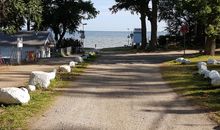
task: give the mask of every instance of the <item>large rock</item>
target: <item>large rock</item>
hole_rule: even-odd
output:
[[[32,85],[28,85],[27,88],[28,91],[31,92],[36,91],[36,86]]]
[[[182,64],[187,64],[191,63],[190,60],[186,59],[182,57],[178,58],[175,60],[175,61]]]
[[[191,61],[187,59],[183,59],[182,62],[182,64],[190,64],[191,62]]]
[[[198,62],[197,65],[198,69],[201,69],[201,66],[207,66],[207,63],[203,62]]]
[[[206,71],[205,69],[201,69],[197,72],[201,75],[204,75]]]
[[[182,57],[178,58],[174,61],[181,63],[183,63],[181,62],[185,59]]]
[[[218,79],[219,78],[220,80],[220,74],[217,72],[219,71],[213,70],[209,73],[209,78],[213,80],[214,79]]]
[[[48,74],[50,80],[54,80],[56,78],[56,74],[57,70],[55,69],[51,72],[46,73]]]
[[[69,63],[70,68],[71,67],[72,68],[76,66],[76,62],[72,61]]]
[[[220,78],[214,78],[216,79],[212,79],[211,83],[213,87],[214,86],[220,86]]]
[[[207,70],[207,66],[203,65],[201,65],[200,68],[202,70]]]
[[[209,73],[212,71],[206,70],[203,71],[204,75],[204,78],[208,78],[209,77]]]
[[[204,72],[207,71],[207,66],[203,65],[201,65],[199,71],[198,69],[198,73],[202,75],[206,73]]]
[[[208,59],[207,64],[215,65],[218,64],[218,61],[214,59]]]
[[[50,84],[50,80],[52,79],[52,75],[54,76],[53,74],[55,73],[51,74],[51,75],[46,72],[40,71],[33,71],[30,76],[29,83],[29,85],[32,85],[40,87],[46,89],[48,88]]]
[[[25,88],[16,88],[12,87],[14,88],[0,88],[0,103],[7,104],[25,104],[29,102],[30,100],[30,96],[27,89]]]
[[[60,73],[61,72],[65,72],[70,73],[71,71],[71,67],[68,65],[61,65],[59,68]]]
[[[84,62],[83,58],[79,56],[78,56],[74,58],[74,61],[80,63]]]

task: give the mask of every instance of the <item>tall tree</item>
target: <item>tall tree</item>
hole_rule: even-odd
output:
[[[1,31],[3,31],[7,33],[14,33],[18,30],[22,28],[20,27],[23,26],[25,22],[23,17],[25,9],[25,2],[24,4],[23,0],[9,0],[7,1],[1,1],[2,9],[4,9],[0,11],[2,11],[2,15],[3,17],[0,22]]]
[[[146,39],[147,32],[146,21],[146,17],[147,17],[150,10],[148,6],[150,1],[151,0],[115,0],[116,4],[111,7],[110,10],[113,12],[111,13],[116,13],[121,10],[126,9],[124,10],[128,10],[133,14],[135,13],[140,14],[141,25],[142,33],[142,42],[141,49],[145,49],[147,44],[147,37]]]
[[[153,0],[151,1],[152,5],[152,8],[150,12],[149,10],[148,16],[151,23],[151,39],[150,48],[154,50],[156,48],[157,40],[157,29],[158,13],[158,8],[159,0]]]
[[[179,30],[180,26],[184,23],[188,23],[186,24],[191,25],[195,23],[195,17],[196,7],[191,7],[194,5],[196,5],[190,0],[185,1],[167,0],[160,0],[159,9],[159,19],[161,20],[165,20],[168,24],[167,30],[172,34],[176,34],[179,33]]]
[[[179,26],[183,23],[188,23],[189,27],[196,26],[197,28],[197,35],[202,39],[201,37],[206,36],[207,38],[205,48],[205,53],[209,55],[215,55],[216,42],[216,38],[220,33],[220,1],[218,0],[209,1],[205,0],[189,0],[185,1],[167,0],[160,0],[160,18],[166,20],[170,26],[169,25],[169,30],[174,33],[177,33],[179,30]],[[193,28],[190,29],[193,30]]]
[[[43,6],[44,4],[43,11],[43,21],[41,25],[42,28],[48,28],[48,27],[52,29],[55,35],[55,39],[57,42],[57,48],[60,48],[61,42],[65,35],[67,31],[72,32],[76,31],[78,27],[83,19],[90,19],[95,18],[98,13],[98,12],[91,1],[75,0],[43,0]]]
[[[220,34],[220,1],[218,0],[206,1],[208,0],[199,0],[201,1],[196,1],[198,6],[202,7],[199,9],[201,9],[198,13],[198,18],[205,26],[205,31],[207,38],[205,49],[205,53],[209,55],[215,55],[216,43],[216,39]]]
[[[40,24],[42,21],[42,10],[43,12],[42,1],[40,0],[24,0],[26,8],[25,9],[25,18],[27,22],[27,30],[30,31],[31,29],[31,22],[34,22],[36,26],[35,27],[35,28],[39,28]]]
[[[29,10],[31,11],[29,14],[31,18],[31,19],[35,24],[39,25],[41,21],[40,19],[41,19],[42,8],[41,7],[40,0],[32,0],[32,2],[28,3],[27,4],[25,0],[4,0],[6,1],[1,1],[1,5],[2,9],[1,12],[1,16],[3,16],[3,18],[1,18],[0,25],[1,31],[3,31],[7,33],[14,33],[21,29],[25,24],[25,21],[27,17],[27,12],[25,11]],[[40,4],[37,4],[38,3]]]

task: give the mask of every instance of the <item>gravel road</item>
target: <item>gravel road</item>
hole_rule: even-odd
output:
[[[66,88],[58,89],[57,91],[64,93],[58,97],[54,105],[46,112],[36,119],[31,124],[30,129],[47,130],[129,130],[212,130],[217,128],[217,124],[209,120],[207,112],[198,108],[194,107],[176,94],[166,84],[162,79],[159,68],[160,63],[173,58],[177,55],[171,54],[164,54],[162,55],[158,53],[152,54],[129,54],[113,52],[105,52],[97,61],[87,69],[85,73],[76,80],[70,83],[71,88]]]

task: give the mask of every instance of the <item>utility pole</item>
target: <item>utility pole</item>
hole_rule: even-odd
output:
[[[128,37],[127,35],[128,43],[128,47],[129,45],[130,34],[129,31],[131,29],[127,28],[128,32]]]
[[[84,45],[85,33],[84,26],[88,24],[87,23],[83,23],[82,26],[82,30],[81,34],[80,38],[81,36],[81,40],[83,44],[82,48],[83,47],[84,49]]]

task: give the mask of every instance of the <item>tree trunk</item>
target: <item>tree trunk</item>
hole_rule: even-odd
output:
[[[58,34],[59,36],[59,40],[58,38],[57,42],[58,47],[59,45],[58,52],[61,53],[61,46],[62,48],[61,44],[62,46],[62,41],[65,35],[66,31],[66,27],[63,27],[63,32]]]
[[[142,33],[142,38],[141,49],[143,49],[143,51],[146,47],[147,43],[146,32],[147,34],[146,21],[146,15],[145,14],[141,14],[141,19],[140,17],[141,21],[141,25],[142,29],[141,27]]]
[[[29,19],[27,19],[27,31],[30,31],[31,29],[30,25],[31,27],[30,23],[31,25],[31,23]]]
[[[156,48],[157,42],[157,19],[158,5],[158,0],[153,0],[152,3],[152,10],[151,25],[151,37],[150,48],[154,50]]]
[[[215,37],[208,37],[207,40],[205,49],[205,53],[208,55],[214,56],[215,54],[216,45],[216,41]]]
[[[205,35],[205,28],[203,24],[202,25],[200,21],[198,21],[197,24],[196,35],[195,33],[196,37],[196,40],[197,44],[196,45],[198,46],[198,50],[199,48],[202,53],[205,49],[205,47],[206,43],[205,45],[206,40],[204,39],[206,39],[204,33]]]
[[[66,31],[66,29],[63,29],[63,32],[60,34],[58,42],[59,41],[60,43],[63,39],[65,35]]]

